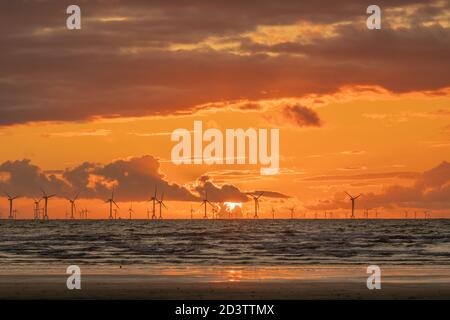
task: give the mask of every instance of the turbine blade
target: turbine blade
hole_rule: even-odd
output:
[[[119,209],[121,208],[116,204],[117,203],[113,200],[112,199],[112,204],[113,202],[115,206]]]
[[[161,201],[162,206],[167,209],[168,209],[166,205],[162,202]]]
[[[346,194],[351,198],[353,198],[349,193],[345,191]]]

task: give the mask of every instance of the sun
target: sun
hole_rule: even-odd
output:
[[[242,203],[238,202],[224,202],[224,204],[225,206],[228,211],[232,211],[237,207],[243,208],[242,207]]]

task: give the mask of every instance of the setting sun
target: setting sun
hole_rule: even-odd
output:
[[[242,203],[238,202],[224,202],[224,205],[227,211],[232,211],[237,207],[242,208]]]

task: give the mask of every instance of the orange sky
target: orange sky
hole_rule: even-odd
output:
[[[199,12],[221,12],[229,18],[237,14],[232,4],[223,8],[209,7],[200,1],[186,12],[186,21],[177,21],[180,7],[134,1],[123,5],[119,0],[116,5],[86,4],[82,30],[71,33],[58,25],[60,10],[55,4],[41,4],[49,19],[45,22],[30,19],[23,27],[6,18],[13,26],[6,42],[8,49],[0,53],[7,66],[0,73],[0,89],[5,95],[0,101],[0,185],[3,190],[22,195],[15,203],[19,218],[32,218],[33,196],[39,196],[39,185],[59,195],[50,203],[51,218],[64,218],[69,205],[64,197],[81,190],[78,207],[89,207],[91,218],[108,218],[108,206],[104,201],[112,185],[116,185],[119,217],[126,218],[131,199],[138,218],[146,218],[152,191],[156,180],[166,182],[165,198],[168,208],[165,218],[188,218],[192,205],[198,218],[202,215],[198,202],[203,190],[211,187],[212,202],[234,201],[257,189],[277,193],[262,198],[260,217],[271,217],[271,208],[276,207],[278,217],[290,217],[288,207],[296,206],[296,217],[323,215],[326,210],[343,219],[351,206],[343,191],[363,195],[357,205],[357,214],[362,217],[363,209],[377,210],[386,217],[403,217],[405,209],[411,214],[429,209],[435,217],[450,217],[450,145],[450,99],[449,58],[450,44],[448,3],[440,1],[406,5],[402,0],[386,7],[382,31],[365,30],[365,12],[347,4],[339,9],[310,8],[309,16],[304,16],[307,9],[288,0],[270,15],[270,3],[263,2],[257,11],[244,7],[238,12],[247,16],[248,24],[224,18],[223,24],[205,19]],[[192,130],[194,120],[202,120],[204,128],[280,128],[280,173],[273,176],[261,176],[256,165],[174,165],[170,160],[170,152],[175,143],[170,141],[170,133],[177,128]],[[34,4],[18,3],[9,5],[9,15],[31,15]],[[2,196],[0,203],[2,218],[7,215],[7,200]],[[251,199],[243,205],[244,214],[253,210]],[[376,40],[375,53],[364,47]],[[184,31],[171,27],[184,22]],[[149,15],[141,15],[142,7],[149,11]],[[28,163],[13,161],[29,159]]]

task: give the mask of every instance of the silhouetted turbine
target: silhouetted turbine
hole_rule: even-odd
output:
[[[135,213],[132,206],[132,202],[131,202],[129,210],[129,217],[130,221],[132,218],[132,214],[134,214]]]
[[[75,202],[77,199],[79,194],[77,193],[73,199],[68,198],[66,199],[70,202],[71,210],[71,219],[74,219],[75,218],[74,215],[76,208]]]
[[[208,201],[207,192],[205,189],[205,197],[202,201],[202,205],[201,203],[200,208],[203,204],[204,208],[204,217],[202,218],[206,219],[208,218],[207,215],[207,204],[212,205],[210,206],[214,208],[214,205],[210,202]]]
[[[152,210],[152,219],[157,219],[156,213],[155,209],[156,211],[156,202],[158,201],[157,196],[157,186],[155,185],[154,189],[154,193],[150,200],[150,202],[151,200],[153,205]]]
[[[35,204],[34,213],[34,218],[35,220],[39,220],[40,218],[40,210],[39,205],[42,200],[43,199],[38,199],[34,198],[33,201],[34,199],[34,206]]]
[[[115,201],[114,198],[114,187],[112,191],[111,198],[104,201],[107,203],[109,203],[110,210],[109,211],[109,220],[114,219],[113,212],[113,203],[118,209],[119,207]]]
[[[259,200],[264,193],[265,192],[262,192],[257,196],[253,194],[250,194],[254,201],[254,218],[257,219],[258,217],[259,204]]]
[[[41,190],[42,194],[43,194],[42,198],[44,201],[44,213],[43,218],[44,220],[48,220],[49,219],[48,212],[48,200],[56,195],[57,194],[48,195],[42,188]]]
[[[162,193],[161,198],[162,199],[158,200],[157,201],[159,205],[159,219],[163,219],[162,214],[162,207],[166,208],[167,210],[167,208],[163,201],[164,193]]]
[[[6,192],[3,193],[7,196],[9,203],[9,219],[13,219],[15,218],[13,210],[13,201],[18,198],[20,197],[18,196],[12,196]]]
[[[350,199],[352,203],[352,211],[351,218],[355,218],[354,212],[355,206],[355,200],[361,196],[361,194],[359,194],[359,195],[355,197],[346,192],[345,192],[350,198]]]

